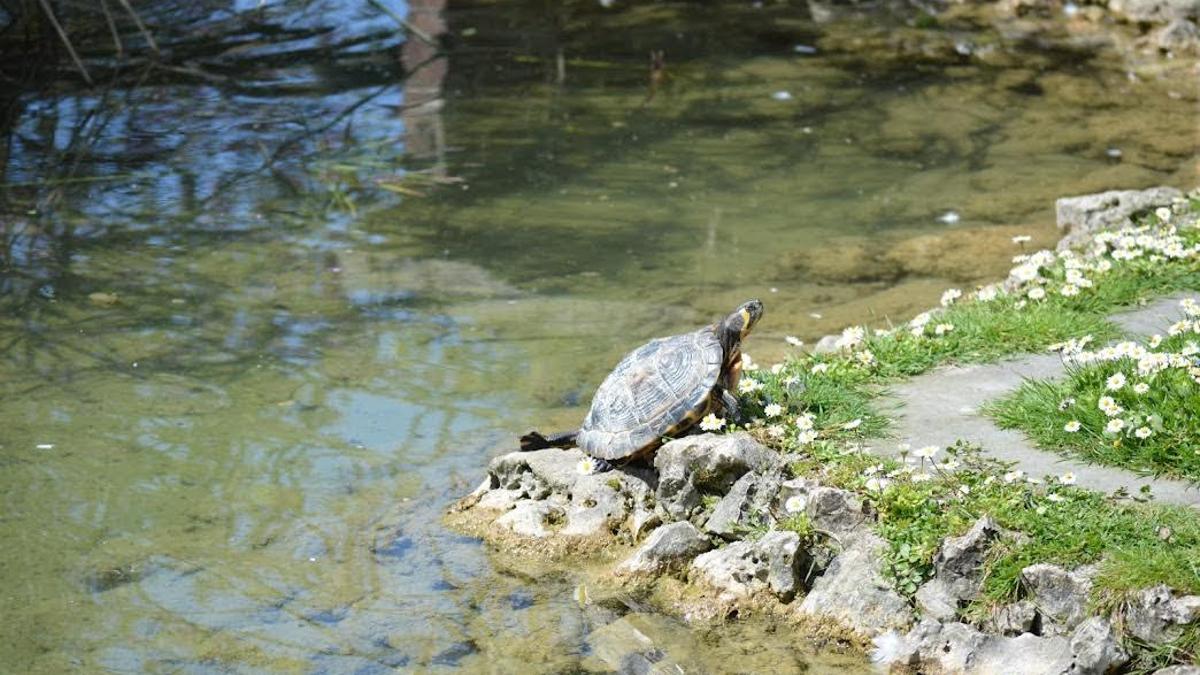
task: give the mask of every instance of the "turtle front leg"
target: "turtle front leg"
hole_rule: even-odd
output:
[[[727,421],[731,423],[741,423],[741,413],[740,406],[735,396],[723,387],[720,391],[720,397],[722,405],[725,411]]]

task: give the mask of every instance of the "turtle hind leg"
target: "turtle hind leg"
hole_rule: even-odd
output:
[[[578,430],[553,434],[547,437],[536,431],[532,431],[525,435],[520,437],[520,450],[524,452],[556,447],[561,448],[575,447]]]

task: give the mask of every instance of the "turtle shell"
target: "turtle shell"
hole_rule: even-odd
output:
[[[710,327],[692,333],[653,340],[625,356],[599,387],[576,440],[578,446],[592,456],[607,460],[619,460],[631,458],[655,447],[664,435],[683,430],[701,418],[709,410],[711,395],[722,370],[723,350],[714,330]]]

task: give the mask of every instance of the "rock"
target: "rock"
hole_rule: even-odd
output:
[[[825,486],[817,486],[808,495],[806,511],[814,527],[831,533],[837,536],[846,536],[857,530],[865,524],[872,522],[872,518],[860,499],[853,492]]]
[[[628,511],[625,498],[615,489],[621,485],[609,478],[608,474],[581,475],[575,482],[570,494],[570,503],[566,511],[566,524],[559,534],[566,536],[591,536],[614,531],[625,521]]]
[[[750,472],[738,479],[730,490],[718,503],[704,525],[705,530],[727,539],[733,539],[758,523],[754,521],[756,517],[768,519],[767,525],[773,524],[770,509],[771,498],[780,490],[780,480],[776,474],[762,475],[756,472]]]
[[[1022,600],[1011,604],[995,608],[992,612],[987,623],[990,630],[1003,635],[1016,635],[1032,631],[1037,617],[1037,608],[1033,603],[1027,600]]]
[[[700,504],[702,494],[725,496],[737,480],[750,471],[765,473],[779,467],[782,461],[778,453],[760,444],[744,432],[724,435],[702,434],[674,440],[662,446],[656,454],[654,464],[659,473],[656,500],[666,520],[684,520],[689,518]]]
[[[1173,20],[1154,35],[1154,44],[1161,50],[1165,52],[1185,53],[1196,52],[1200,46],[1200,30],[1193,21],[1181,18]]]
[[[1095,571],[1095,567],[1086,567],[1070,572],[1054,565],[1040,563],[1024,568],[1021,573],[1021,580],[1031,601],[1038,607],[1042,617],[1042,632],[1046,635],[1063,635],[1068,633],[1087,616],[1087,605]]]
[[[669,659],[639,625],[637,617],[630,616],[621,618],[600,627],[589,633],[587,639],[589,658],[597,660],[604,667],[596,669],[622,673],[660,673],[681,672],[681,668]]]
[[[526,500],[517,501],[512,510],[496,519],[494,524],[499,527],[506,528],[519,535],[537,538],[544,538],[549,536],[553,533],[548,527],[552,521],[562,518],[563,512],[562,508],[548,501],[542,500]]]
[[[1015,637],[1004,637],[985,634],[968,625],[960,623],[941,623],[931,620],[923,620],[903,638],[903,642],[891,648],[886,656],[891,659],[883,665],[898,665],[917,672],[976,673],[1020,673],[1024,675],[1060,675],[1072,667],[1068,641],[1063,637],[1043,638],[1028,633]]]
[[[1129,21],[1137,23],[1165,23],[1178,19],[1197,18],[1200,14],[1200,0],[1111,0],[1108,4],[1109,9]]]
[[[818,354],[822,354],[835,353],[839,351],[838,342],[841,338],[841,334],[830,334],[822,337],[813,345],[813,353]]]
[[[744,597],[756,592],[768,590],[785,602],[790,601],[799,588],[801,569],[805,561],[798,534],[788,531],[771,531],[756,541],[744,540],[731,543],[723,548],[700,555],[693,563],[693,568],[701,578],[730,598]]]
[[[870,532],[854,536],[847,544],[847,548],[836,557],[822,576],[816,579],[799,608],[801,614],[832,619],[867,637],[873,637],[891,629],[906,629],[913,619],[913,614],[907,602],[885,581],[879,568],[886,542]]]
[[[645,542],[626,560],[617,567],[616,574],[655,574],[671,567],[681,565],[711,548],[711,544],[690,522],[682,521],[662,526],[652,532]]]
[[[985,515],[977,520],[966,533],[958,537],[950,537],[945,540],[934,558],[935,580],[939,583],[935,591],[941,591],[944,586],[944,595],[951,599],[955,608],[978,597],[981,590],[984,560],[991,543],[1000,536],[1001,530],[994,520]],[[928,598],[940,597],[938,593],[927,591]]]
[[[1056,201],[1056,218],[1059,229],[1065,231],[1065,235],[1058,245],[1058,249],[1062,250],[1090,242],[1094,235],[1102,231],[1122,228],[1132,224],[1131,216],[1161,206],[1170,205],[1173,199],[1182,198],[1180,190],[1168,187],[1158,187],[1145,190],[1112,191],[1076,197],[1061,198]]]
[[[1184,625],[1197,621],[1200,617],[1200,596],[1184,596],[1176,599],[1169,587],[1161,584],[1141,591],[1127,605],[1125,613],[1125,623],[1127,631],[1138,639],[1150,644],[1159,644],[1177,639],[1182,633]]]
[[[915,595],[915,601],[922,617],[944,622],[956,620],[959,606],[958,599],[953,593],[947,583],[937,578],[932,578],[920,587]]]
[[[1073,662],[1069,672],[1073,674],[1085,675],[1104,675],[1115,671],[1129,662],[1129,656],[1122,647],[1107,618],[1096,616],[1085,620],[1079,624],[1071,638],[1070,645]]]
[[[1188,665],[1176,665],[1154,671],[1153,675],[1200,675],[1200,666]]]
[[[506,511],[511,509],[515,503],[524,497],[524,492],[520,490],[498,488],[483,492],[474,506],[474,508],[497,511]]]

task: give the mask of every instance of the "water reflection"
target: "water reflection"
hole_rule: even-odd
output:
[[[1190,181],[1195,84],[1130,80],[1101,53],[1065,56],[975,30],[971,39],[996,45],[986,57],[956,52],[962,31],[915,30],[903,11],[844,17],[781,5],[636,5],[418,2],[378,6],[343,0],[282,0],[262,3],[155,2],[140,9],[164,56],[158,65],[88,63],[94,78],[117,78],[110,88],[23,90],[0,148],[0,426],[2,578],[0,665],[17,671],[212,669],[337,672],[400,669],[602,669],[603,635],[634,627],[688,667],[741,657],[742,645],[798,671],[813,661],[787,637],[750,624],[704,635],[640,611],[614,616],[575,604],[573,577],[493,557],[438,525],[443,506],[478,482],[481,466],[524,428],[574,424],[595,385],[629,346],[705,323],[749,296],[765,296],[770,319],[748,349],[762,360],[781,352],[784,333],[815,337],[847,322],[916,312],[949,285],[967,286],[1007,265],[1013,233],[1050,241],[1049,202],[1061,193]],[[647,106],[647,53],[664,51],[668,75]],[[129,54],[148,49],[127,17],[117,27]],[[963,216],[955,228],[936,221],[948,209]],[[397,17],[428,38],[404,38]]]

